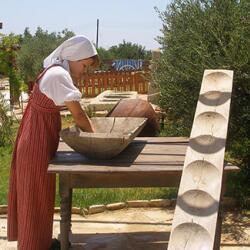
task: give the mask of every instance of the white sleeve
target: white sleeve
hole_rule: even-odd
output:
[[[39,88],[41,92],[54,101],[55,105],[64,105],[64,102],[69,101],[80,101],[82,96],[81,92],[74,86],[72,79],[69,73],[63,68],[59,66],[57,67],[53,67],[46,72],[42,78],[39,83]]]

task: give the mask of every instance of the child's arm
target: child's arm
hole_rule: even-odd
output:
[[[70,111],[77,126],[81,128],[83,131],[90,132],[94,132],[93,126],[91,122],[91,121],[86,113],[82,108],[79,102],[77,101],[69,101],[65,102],[65,104],[67,107],[69,111]]]

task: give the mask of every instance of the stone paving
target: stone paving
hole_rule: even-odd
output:
[[[106,211],[102,213],[88,215],[84,217],[80,215],[73,215],[72,220],[72,232],[71,239],[72,245],[71,249],[76,250],[127,250],[166,250],[174,211],[173,209],[159,208],[128,208],[114,211]],[[224,217],[222,231],[222,239],[221,250],[233,250],[238,249],[243,250],[250,249],[250,211],[238,212],[225,212]],[[7,242],[6,237],[6,215],[0,215],[0,250],[16,250],[16,242]],[[59,237],[59,214],[55,212],[54,221],[54,237]]]

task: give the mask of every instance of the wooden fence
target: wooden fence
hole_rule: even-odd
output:
[[[148,90],[149,76],[149,71],[105,71],[103,72],[97,72],[89,74],[84,75],[80,81],[77,84],[81,92],[83,92],[85,97],[94,97],[106,90],[127,91],[136,91],[141,94],[146,94]]]

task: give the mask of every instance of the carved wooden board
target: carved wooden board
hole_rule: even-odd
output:
[[[233,71],[225,70],[205,70],[203,77],[200,93],[186,155],[177,200],[168,248],[170,250],[179,250],[183,249],[188,250],[205,250],[214,249],[216,231],[222,183],[225,146],[227,134],[232,87],[233,75]]]

